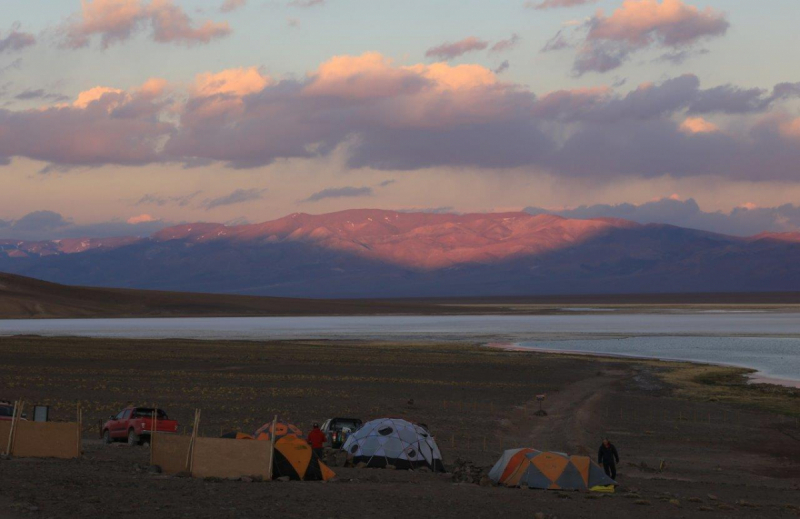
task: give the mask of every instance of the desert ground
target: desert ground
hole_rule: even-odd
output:
[[[177,340],[111,340],[74,338],[0,337],[0,398],[52,405],[52,419],[73,420],[77,402],[84,410],[83,458],[68,461],[23,459],[0,460],[0,518],[84,518],[124,516],[154,518],[389,517],[800,517],[800,390],[744,383],[744,370],[674,363],[505,351],[478,346],[439,344],[384,344],[349,342],[216,342]],[[230,429],[251,432],[276,414],[307,431],[312,422],[335,416],[354,416],[364,419],[391,416],[428,424],[442,451],[449,474],[335,467],[338,477],[332,482],[252,482],[192,479],[164,475],[148,470],[149,447],[106,446],[98,438],[98,423],[129,403],[160,406],[186,427],[196,408],[202,408],[201,434],[212,437]],[[610,495],[499,488],[463,481],[463,465],[487,472],[505,448],[525,446],[594,456],[603,435],[609,435],[621,454],[617,493]],[[544,393],[547,416],[536,416],[536,395]]]

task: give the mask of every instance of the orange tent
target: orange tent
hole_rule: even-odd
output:
[[[511,487],[522,487],[557,490],[577,490],[612,491],[616,482],[606,475],[602,469],[587,456],[570,456],[564,453],[544,452],[528,448],[506,450],[488,475],[495,483]]]

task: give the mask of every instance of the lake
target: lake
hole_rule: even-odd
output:
[[[682,360],[742,366],[758,370],[761,376],[800,382],[800,314],[767,312],[703,312],[630,314],[603,312],[591,314],[515,316],[400,316],[193,318],[4,320],[0,320],[0,335],[36,334],[120,338],[183,338],[209,340],[348,339],[402,341],[446,341],[511,344],[519,348]]]

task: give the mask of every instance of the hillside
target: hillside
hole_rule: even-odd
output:
[[[303,299],[104,288],[96,288],[62,285],[0,272],[0,319],[61,318],[176,317],[314,316],[339,315],[362,315],[529,314],[573,313],[583,307],[614,307],[622,311],[650,311],[655,309],[700,307],[709,308],[797,308],[800,303],[800,292],[760,293],[711,293],[625,294],[487,298],[368,300]]]
[[[9,274],[0,273],[0,319],[29,318],[92,318],[107,317],[256,316],[346,315],[369,314],[399,314],[425,310],[420,304],[397,302],[327,300],[279,298],[215,294],[206,294],[67,286]]]

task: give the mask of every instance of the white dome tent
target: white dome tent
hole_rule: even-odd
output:
[[[350,436],[342,447],[354,464],[365,463],[368,467],[381,468],[391,465],[398,469],[410,469],[425,467],[438,472],[445,472],[440,451],[435,441],[425,428],[402,419],[390,418],[382,418],[368,422]]]

